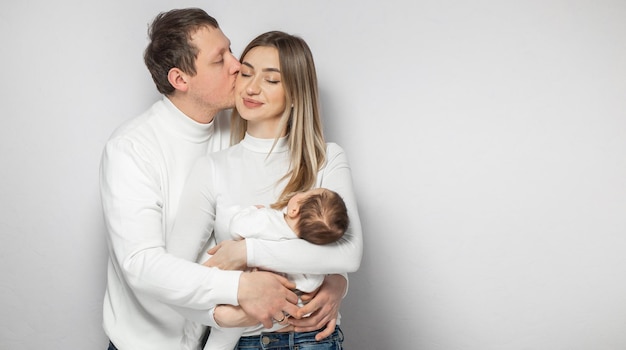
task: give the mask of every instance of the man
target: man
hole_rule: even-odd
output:
[[[158,14],[149,30],[150,42],[145,51],[144,59],[158,90],[165,96],[140,116],[127,122],[115,131],[104,149],[101,165],[101,192],[109,249],[108,281],[103,310],[103,326],[110,340],[109,349],[130,350],[171,350],[179,347],[184,317],[213,326],[217,320],[207,310],[218,304],[239,305],[253,320],[269,325],[273,318],[280,319],[284,312],[296,316],[316,310],[311,320],[293,320],[302,330],[317,329],[326,324],[334,329],[334,320],[347,282],[340,276],[328,281],[304,312],[296,307],[297,297],[290,289],[294,287],[284,278],[268,272],[223,271],[180,259],[168,254],[165,239],[172,227],[186,176],[197,158],[229,146],[229,126],[227,117],[218,115],[221,110],[231,108],[234,102],[233,87],[240,65],[230,51],[230,42],[220,29],[216,20],[200,9],[181,9]]]

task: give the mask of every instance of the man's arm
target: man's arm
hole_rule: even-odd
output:
[[[162,181],[157,158],[145,148],[128,139],[118,138],[107,143],[102,158],[100,184],[102,202],[112,259],[121,282],[126,283],[139,295],[148,295],[168,304],[182,306],[195,309],[209,309],[209,303],[237,304],[236,295],[240,272],[234,271],[220,271],[216,269],[207,269],[193,262],[178,258],[168,253],[165,247],[164,220],[165,201],[161,186]]]
[[[347,291],[347,280],[343,275],[333,274],[325,277],[324,282],[316,292],[304,294],[301,297],[303,301],[309,301],[306,305],[301,308],[295,313],[287,312],[294,317],[289,317],[289,323],[295,326],[295,331],[302,332],[314,331],[325,327],[323,331],[316,336],[316,340],[321,340],[331,335],[335,329],[341,303]],[[222,257],[243,255],[245,260],[245,240],[240,241],[225,241],[216,247],[210,250],[209,253],[222,249]],[[232,260],[224,261],[220,261],[222,267],[236,267],[240,265],[240,259],[234,258]],[[211,265],[211,258],[205,262],[206,267]],[[272,314],[275,310],[269,310],[268,313]],[[309,314],[309,317],[302,317]]]
[[[271,272],[259,271],[253,272],[245,272],[241,275],[238,293],[238,301],[244,311],[248,314],[262,323],[265,328],[271,328],[274,320],[281,320],[284,314],[297,315],[300,309],[295,305],[298,301],[298,297],[291,289],[295,288],[295,284],[291,283],[284,277]]]
[[[295,286],[285,278],[273,273],[262,271],[241,273],[239,281],[239,288],[237,292],[237,304],[220,304],[209,310],[201,310],[172,305],[173,309],[188,319],[212,327],[246,327],[261,323],[267,328],[271,327],[273,320],[281,318],[284,313],[296,315],[299,309],[297,305],[298,297],[292,290]]]

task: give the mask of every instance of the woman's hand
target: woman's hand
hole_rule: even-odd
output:
[[[236,241],[231,240],[227,240],[220,243],[214,247],[208,250],[208,254],[212,255],[203,265],[210,267],[217,267],[223,270],[245,270],[247,267],[247,252],[245,239]]]
[[[214,318],[217,324],[221,327],[229,328],[230,327],[248,327],[256,325],[260,323],[255,319],[246,314],[241,307],[237,306],[229,305],[218,305],[214,310]]]
[[[338,316],[340,305],[347,287],[347,280],[341,275],[328,275],[325,279],[321,287],[315,292],[301,295],[301,299],[307,304],[300,308],[295,319],[289,317],[289,323],[295,326],[295,332],[304,332],[315,331],[324,327],[323,331],[316,335],[316,340],[319,341],[328,337],[334,332]],[[302,317],[309,314],[309,317]]]

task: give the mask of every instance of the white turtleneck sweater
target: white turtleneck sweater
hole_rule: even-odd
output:
[[[247,135],[242,142],[225,150],[200,158],[192,170],[180,200],[179,212],[173,229],[167,240],[169,253],[194,261],[202,258],[206,245],[214,239],[218,242],[235,238],[228,230],[233,211],[228,209],[235,205],[251,205],[262,204],[267,206],[276,201],[286,183],[282,178],[289,169],[289,150],[285,137],[279,141],[269,155],[274,139],[258,139]],[[325,274],[355,272],[360,265],[363,242],[360,222],[353,188],[350,168],[343,148],[333,143],[327,143],[327,162],[318,173],[316,187],[324,187],[337,192],[345,201],[350,221],[349,229],[338,242],[325,245],[316,245],[300,239],[279,241],[255,239],[246,239],[248,266],[287,273]],[[263,329],[259,327],[249,329],[244,335],[259,334]],[[213,321],[207,325],[217,326]]]
[[[108,337],[121,350],[169,350],[179,348],[184,318],[169,306],[175,307],[204,322],[211,322],[213,315],[208,311],[217,304],[237,304],[237,294],[240,272],[210,269],[167,253],[165,244],[177,213],[179,200],[187,175],[198,158],[227,147],[229,143],[229,121],[227,115],[217,115],[211,124],[199,124],[185,115],[164,97],[143,114],[118,128],[107,143],[101,159],[101,193],[110,257],[108,267],[108,277],[103,309],[103,326]]]

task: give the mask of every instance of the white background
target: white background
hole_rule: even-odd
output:
[[[200,6],[217,18],[238,55],[248,41],[261,32],[277,29],[300,35],[309,42],[316,59],[328,139],[344,146],[351,162],[366,242],[362,268],[350,278],[350,292],[342,307],[347,349],[483,350],[488,349],[626,349],[626,2],[616,0],[542,1],[451,0],[349,1],[160,1],[9,0],[0,4],[0,233],[0,349],[105,349],[107,340],[101,329],[101,307],[105,284],[106,249],[98,189],[99,158],[104,143],[116,126],[146,109],[158,96],[142,60],[148,22],[159,12],[177,7]]]

